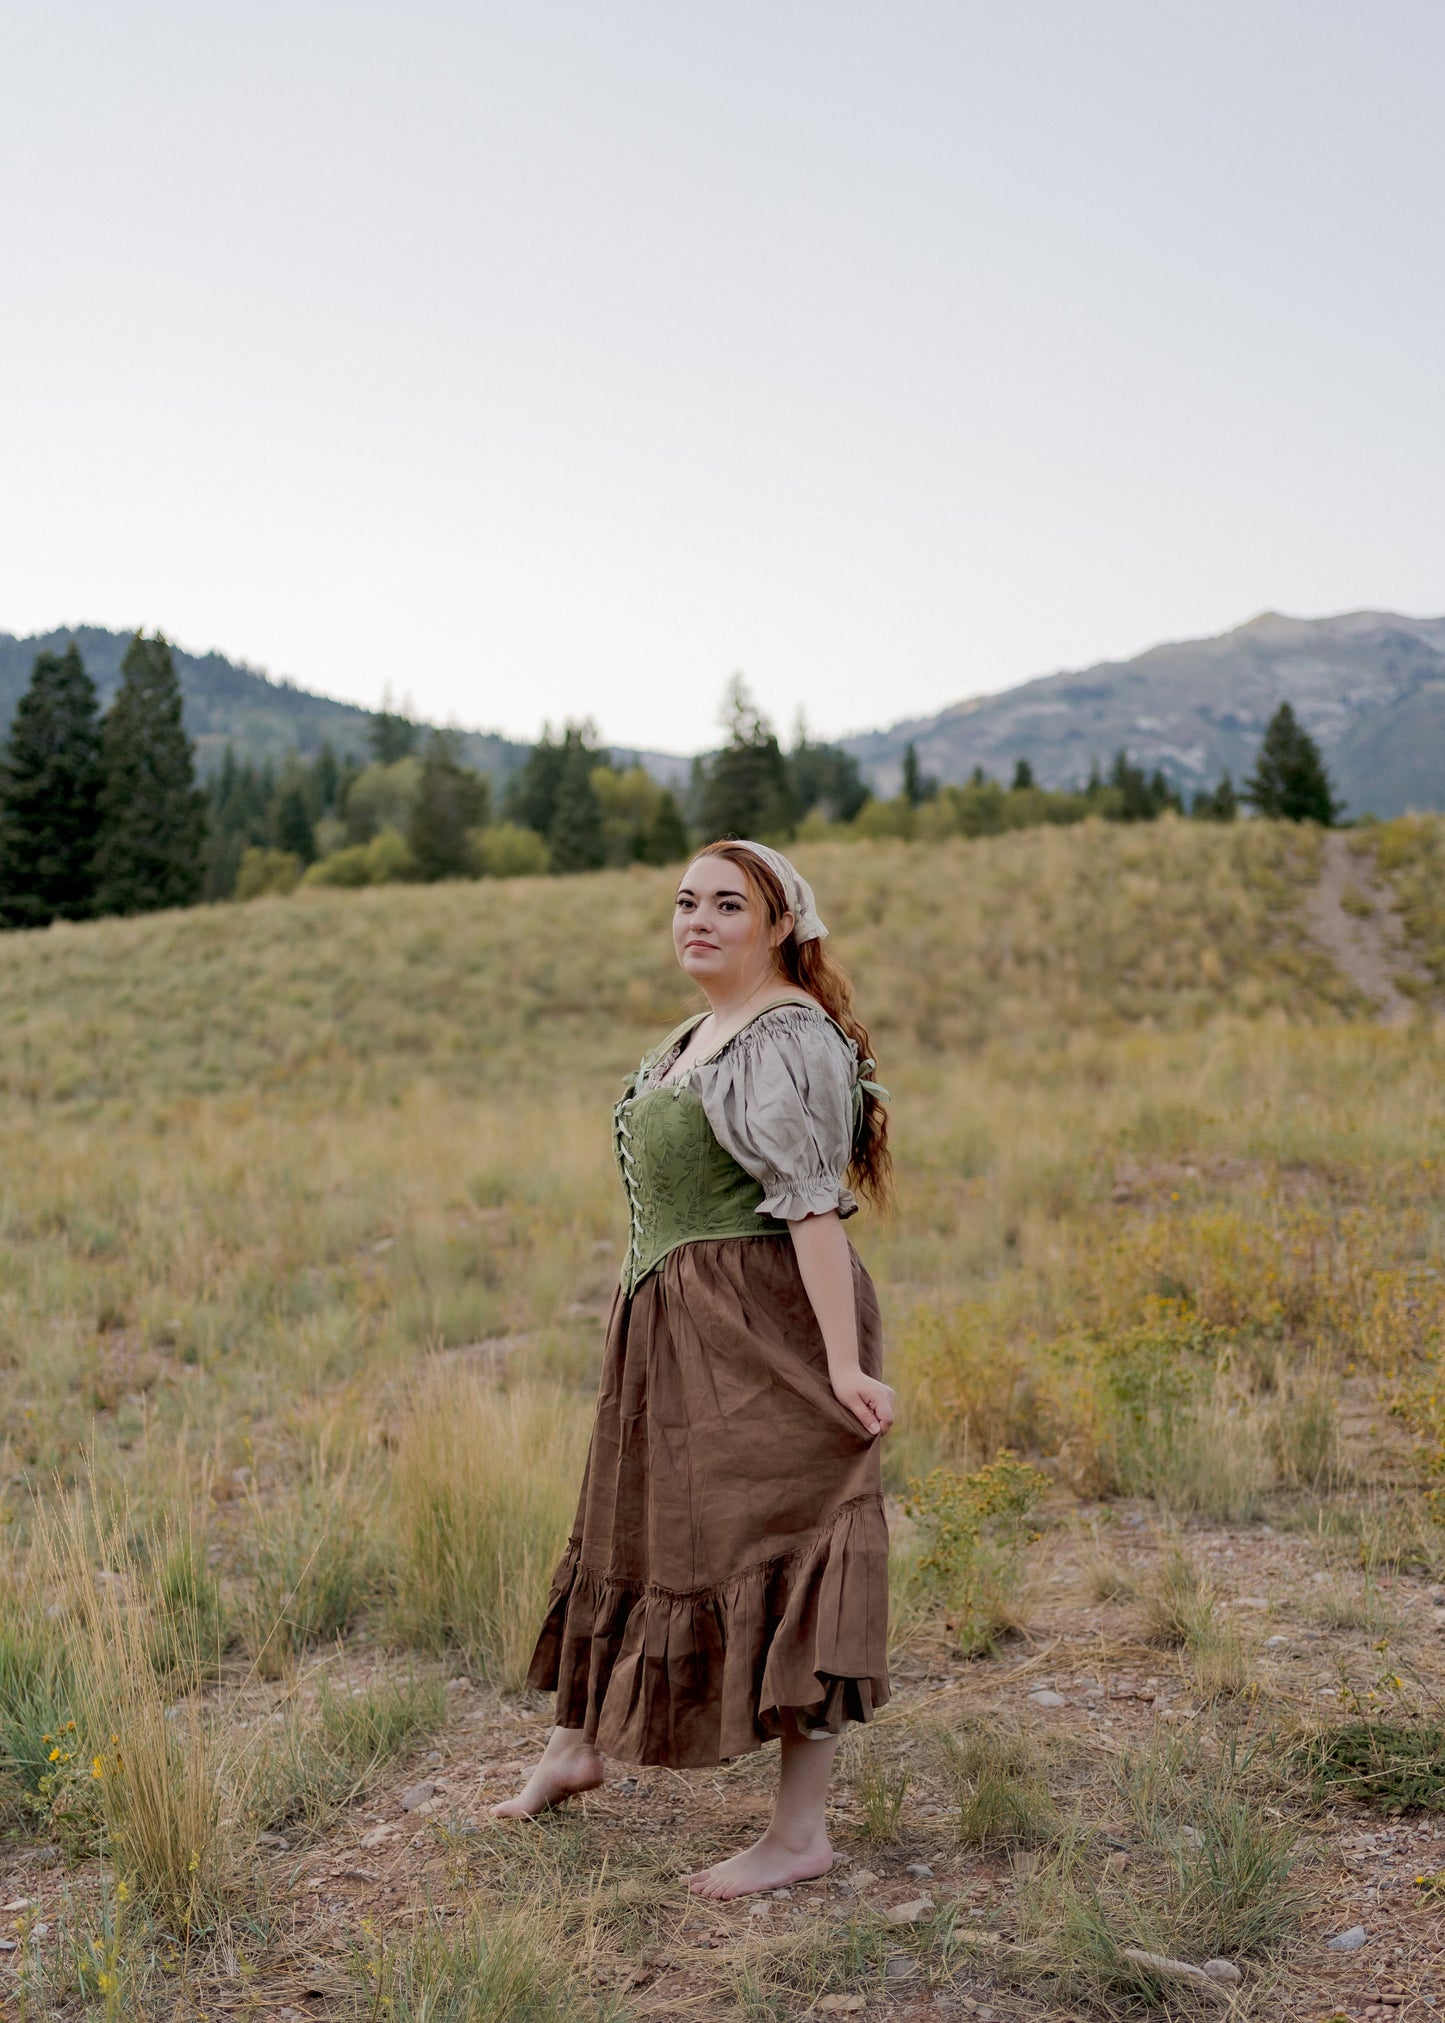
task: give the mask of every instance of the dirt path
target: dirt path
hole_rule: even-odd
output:
[[[1365,996],[1375,1003],[1382,1024],[1407,1023],[1414,1009],[1414,1000],[1399,989],[1397,980],[1403,977],[1428,982],[1406,945],[1403,927],[1392,896],[1367,856],[1352,849],[1345,833],[1329,832],[1324,835],[1321,877],[1307,906],[1307,923],[1312,937]]]

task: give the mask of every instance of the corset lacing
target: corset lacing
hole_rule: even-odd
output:
[[[630,1143],[628,1113],[629,1099],[625,1097],[616,1106],[614,1112],[614,1137],[619,1166],[627,1195],[629,1218],[628,1244],[622,1268],[622,1283],[630,1285],[633,1266],[642,1253],[643,1228],[641,1196],[636,1173],[636,1166]]]

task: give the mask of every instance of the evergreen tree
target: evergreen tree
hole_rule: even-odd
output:
[[[641,844],[639,855],[641,861],[655,865],[674,863],[686,857],[690,845],[688,835],[676,798],[670,791],[664,790]]]
[[[316,858],[316,843],[312,818],[308,804],[307,786],[304,776],[294,774],[284,781],[275,799],[274,827],[276,847],[299,858],[303,866],[309,865]]]
[[[593,773],[602,761],[590,742],[589,727],[568,726],[560,752],[554,812],[548,834],[550,871],[560,874],[598,869],[606,861],[602,804],[593,783]]]
[[[1125,822],[1152,820],[1155,812],[1147,778],[1142,768],[1130,762],[1126,749],[1121,748],[1116,755],[1108,777],[1108,784],[1118,797],[1113,818]]]
[[[923,799],[921,770],[915,743],[909,740],[903,752],[901,791],[902,797],[910,807],[918,807]]]
[[[1156,818],[1167,810],[1183,813],[1181,796],[1170,783],[1160,768],[1156,767],[1149,780],[1149,793],[1153,808],[1153,813]]]
[[[97,861],[97,911],[128,914],[190,904],[200,897],[204,878],[205,797],[196,789],[192,746],[183,729],[181,695],[169,644],[160,633],[148,639],[136,633],[123,659],[121,685],[104,719],[102,738],[102,829]]]
[[[377,763],[388,765],[411,754],[416,748],[419,736],[419,727],[404,711],[400,713],[392,710],[389,685],[380,709],[373,717],[366,733]]]
[[[1019,758],[1016,762],[1010,790],[1016,792],[1032,790],[1036,784],[1032,766],[1026,758]]]
[[[1214,790],[1199,789],[1194,796],[1191,812],[1193,819],[1228,823],[1237,818],[1238,798],[1229,772],[1226,768]]]
[[[342,769],[329,742],[324,742],[306,773],[306,800],[307,812],[313,822],[336,813],[340,803],[343,783]]]
[[[1296,821],[1312,821],[1327,827],[1333,826],[1343,812],[1345,803],[1337,798],[1317,744],[1303,728],[1289,703],[1282,702],[1269,722],[1256,761],[1255,774],[1244,783],[1243,796],[1261,815]]]
[[[790,837],[794,818],[787,763],[772,726],[751,701],[740,677],[735,677],[728,690],[724,719],[729,741],[704,769],[700,812],[706,836]]]
[[[788,791],[791,808],[797,818],[818,807],[831,821],[850,822],[872,796],[855,759],[836,745],[809,742],[801,731],[787,759]]]
[[[1152,775],[1146,776],[1143,769],[1130,761],[1125,748],[1117,753],[1108,778],[1108,786],[1115,797],[1113,807],[1106,810],[1111,819],[1127,822],[1155,820],[1168,809],[1182,810],[1180,798],[1160,769],[1156,768]],[[1085,792],[1089,799],[1097,798],[1100,791],[1096,767]]]
[[[507,783],[504,806],[507,818],[545,837],[549,836],[556,814],[565,761],[564,747],[553,739],[549,726],[544,726],[542,736],[529,752],[527,758]]]
[[[489,803],[489,782],[461,764],[456,755],[455,740],[442,731],[433,731],[427,742],[419,785],[408,825],[407,840],[417,868],[416,875],[427,882],[473,874],[474,866],[470,832],[486,823]]]
[[[96,691],[73,642],[62,656],[45,652],[36,657],[30,683],[17,706],[7,747],[0,765],[0,927],[39,927],[56,918],[83,919],[94,910],[97,847],[100,831],[101,743]]]

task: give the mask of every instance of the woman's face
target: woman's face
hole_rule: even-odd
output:
[[[761,981],[775,968],[774,951],[792,928],[792,914],[784,914],[779,922],[770,925],[765,907],[739,866],[722,856],[697,858],[684,874],[678,890],[673,919],[674,946],[681,968],[700,985],[729,992]]]

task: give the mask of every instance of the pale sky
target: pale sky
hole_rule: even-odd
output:
[[[815,736],[874,726],[1045,672],[1232,625],[1268,606],[1307,616],[1366,605],[1445,611],[1445,118],[1445,7],[1437,0],[874,0],[406,0],[11,0],[0,15],[0,628],[145,624],[369,705],[388,681],[424,715],[531,737],[543,721],[590,713],[610,741],[688,750],[713,741],[721,690],[737,668],[785,732],[801,707]]]

